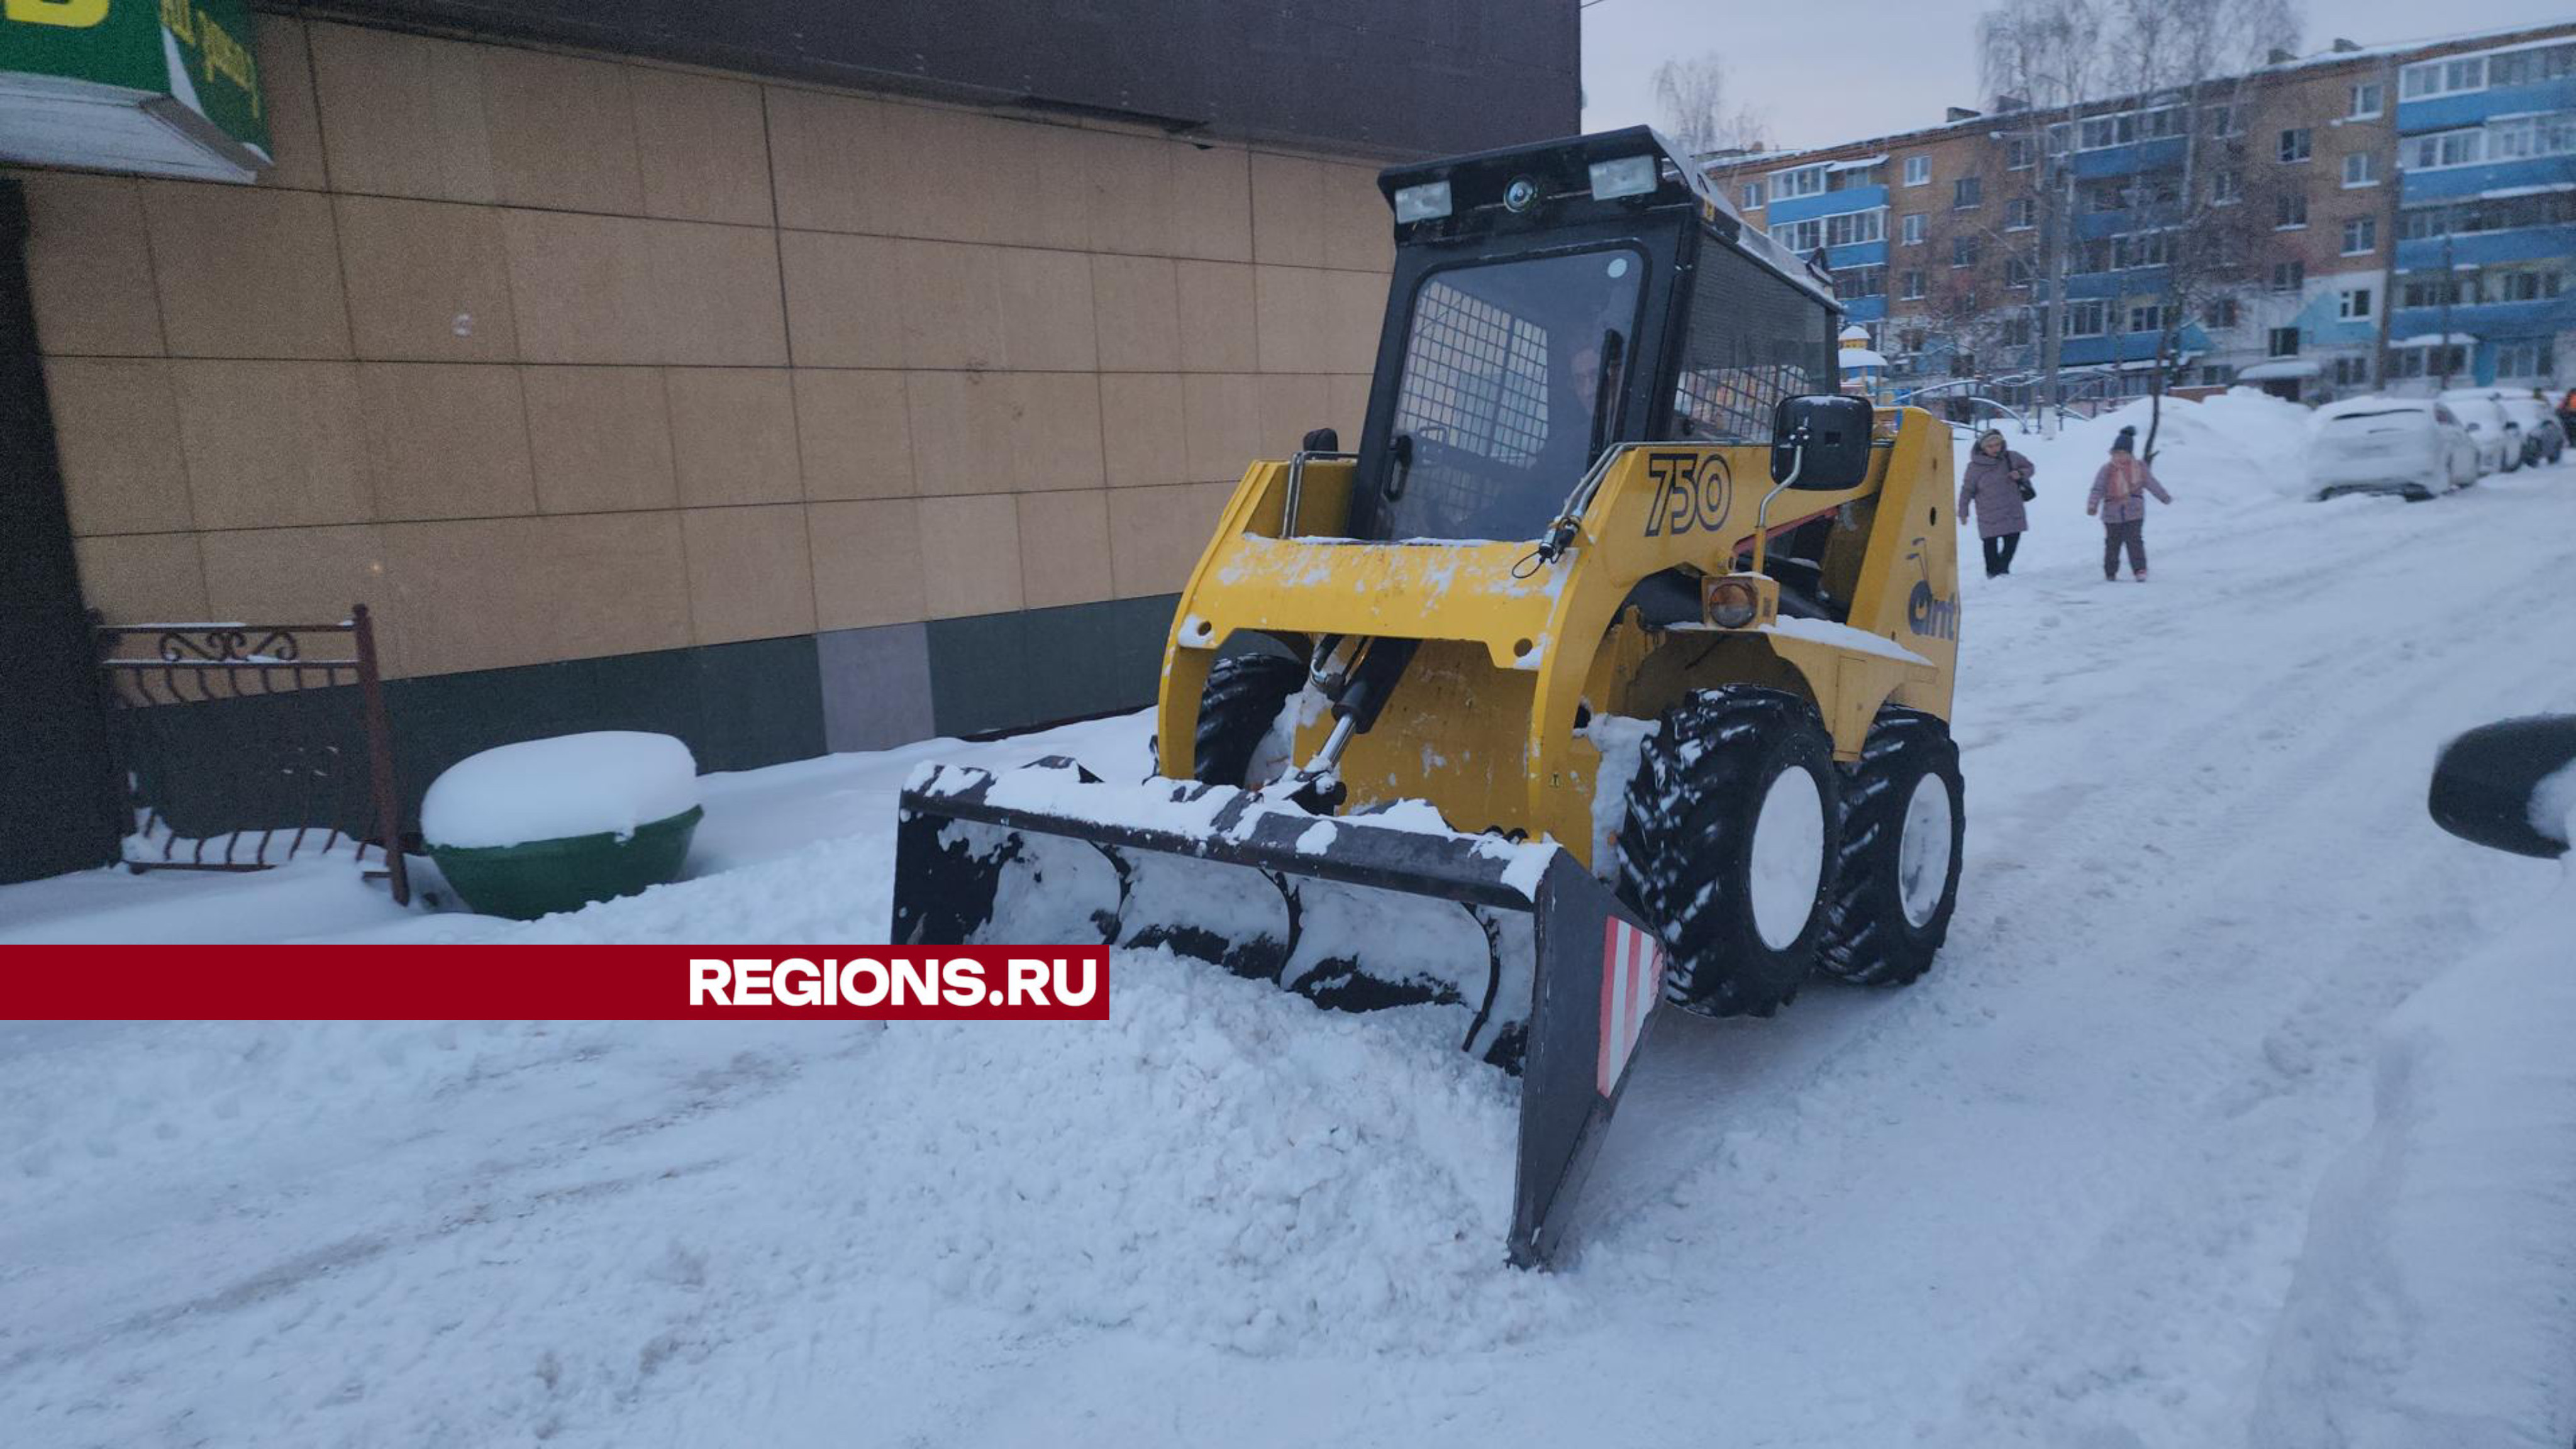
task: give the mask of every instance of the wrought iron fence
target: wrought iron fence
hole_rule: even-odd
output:
[[[271,868],[308,850],[326,853],[347,841],[362,864],[372,846],[382,862],[364,878],[386,880],[397,905],[409,902],[390,735],[370,614],[361,604],[342,622],[329,624],[217,622],[109,624],[93,614],[114,749],[130,789],[136,830],[127,840],[126,861],[131,868],[243,871]]]

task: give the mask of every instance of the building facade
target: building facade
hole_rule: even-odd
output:
[[[2063,392],[2076,399],[2240,382],[2309,401],[2382,387],[2558,383],[2576,299],[2576,23],[2394,48],[2335,47],[2179,92],[2039,112],[2006,104],[1919,131],[1791,153],[1712,158],[1710,169],[1752,220],[1803,253],[1823,249],[1854,320],[1868,327],[1896,388],[1927,399],[1969,391],[2023,401],[2041,374],[2045,329],[2057,328]],[[2052,305],[2050,282],[2064,238],[2063,305]]]
[[[455,756],[511,738],[612,725],[677,733],[711,770],[1062,719],[1150,702],[1175,592],[1248,461],[1287,455],[1311,427],[1357,437],[1391,264],[1391,220],[1374,178],[1385,161],[1533,140],[1577,129],[1574,0],[1350,5],[1342,26],[1293,26],[1258,4],[878,5],[862,27],[827,0],[653,10],[582,0],[509,6],[378,0],[244,13],[241,70],[254,76],[267,165],[248,186],[78,154],[0,171],[24,209],[23,288],[37,361],[8,402],[51,434],[14,463],[67,530],[77,581],[10,606],[120,621],[337,619],[363,601],[378,621],[408,796]],[[94,0],[111,17],[151,0]]]

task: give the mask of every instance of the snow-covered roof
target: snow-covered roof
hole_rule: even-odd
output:
[[[1826,167],[1827,171],[1841,171],[1861,169],[1883,164],[1889,159],[1888,154],[1882,153],[1877,155],[1855,158],[1849,158],[1828,163]]]
[[[2314,378],[2320,374],[2321,366],[2315,359],[2287,358],[2267,361],[2240,368],[2236,375],[2240,381],[2264,381]]]
[[[2401,348],[2426,347],[2442,345],[2473,346],[2480,340],[2472,334],[2454,332],[2450,333],[2423,333],[2392,339],[2389,346]]]
[[[1846,347],[1839,350],[1840,368],[1846,371],[1888,366],[1888,361],[1881,353],[1865,348],[1854,348]]]

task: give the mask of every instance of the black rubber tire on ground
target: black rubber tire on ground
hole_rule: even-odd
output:
[[[1660,730],[1646,741],[1629,792],[1617,848],[1620,892],[1656,925],[1668,952],[1666,998],[1704,1015],[1769,1015],[1792,998],[1812,967],[1824,923],[1823,888],[1836,851],[1839,817],[1830,742],[1812,706],[1794,694],[1740,685],[1695,693],[1663,714]],[[1776,944],[1760,930],[1751,893],[1754,828],[1775,781],[1792,769],[1808,772],[1817,792],[1821,841],[1816,901],[1796,935]]]
[[[1827,973],[1854,984],[1891,987],[1909,984],[1927,972],[1944,941],[1956,903],[1964,829],[1964,795],[1956,747],[1945,724],[1933,715],[1889,707],[1874,721],[1859,761],[1843,770],[1841,848],[1829,892],[1819,964]],[[1916,792],[1927,780],[1947,795],[1946,832],[1929,797],[1921,814],[1913,811]],[[1938,845],[1944,856],[1906,858],[1908,824],[1917,832],[1940,831],[1942,839],[1917,839],[1917,848]],[[1917,873],[1928,867],[1940,871],[1937,900],[1925,914],[1920,887],[1931,879]]]
[[[1288,700],[1303,688],[1307,675],[1303,662],[1289,656],[1265,653],[1250,653],[1219,658],[1212,667],[1204,687],[1195,738],[1194,776],[1202,782],[1242,786],[1254,755]]]

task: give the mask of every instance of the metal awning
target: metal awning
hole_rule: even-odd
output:
[[[2258,363],[2239,369],[2236,375],[2237,381],[2252,382],[2307,379],[2320,376],[2321,364],[2316,359],[2286,358]]]

